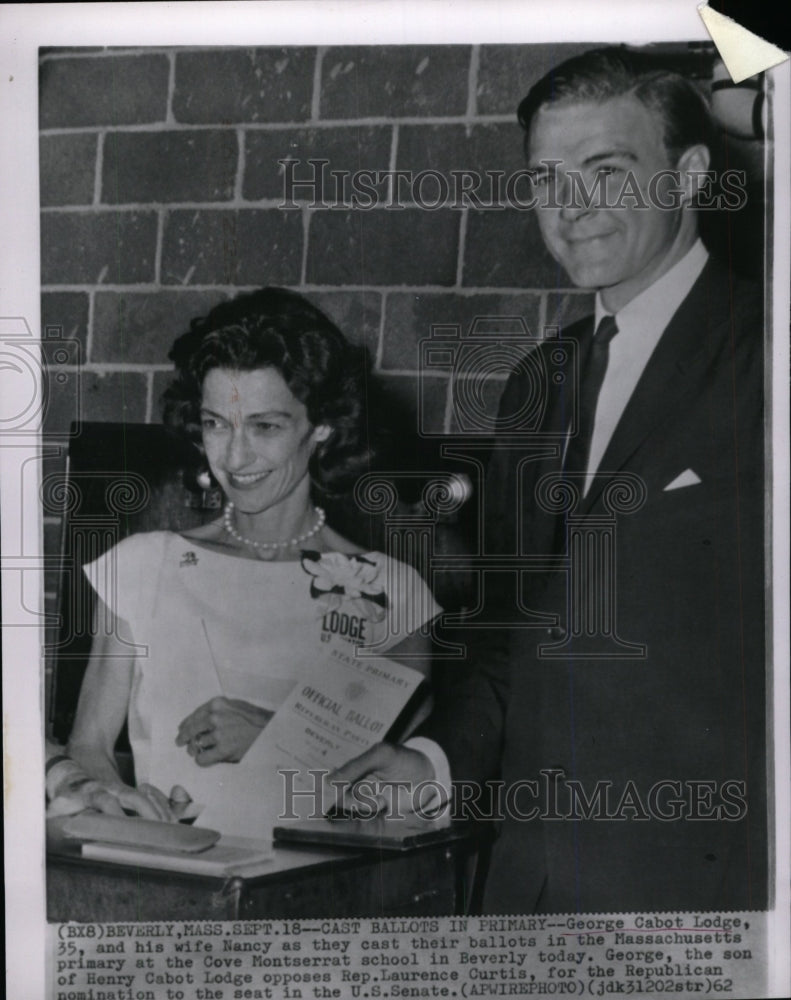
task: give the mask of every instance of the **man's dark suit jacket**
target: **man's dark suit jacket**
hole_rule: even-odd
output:
[[[605,474],[629,472],[643,480],[647,496],[641,509],[616,518],[616,594],[617,632],[624,641],[645,645],[644,659],[547,659],[537,655],[537,644],[556,641],[566,627],[566,573],[526,574],[524,601],[530,609],[558,615],[559,629],[493,630],[472,654],[472,670],[460,671],[423,731],[445,749],[454,779],[502,779],[507,787],[523,779],[538,779],[540,769],[559,769],[559,802],[569,780],[579,781],[589,796],[598,781],[612,781],[611,809],[631,780],[643,806],[655,782],[680,780],[687,803],[695,792],[690,782],[715,782],[713,796],[701,785],[696,813],[703,817],[722,804],[723,782],[746,782],[747,815],[736,820],[637,818],[639,803],[620,820],[505,818],[494,847],[483,900],[484,911],[496,913],[761,909],[767,906],[766,755],[765,749],[763,308],[761,292],[710,261],[664,332],[621,418],[581,511],[591,518],[604,512]],[[555,518],[539,512],[533,499],[538,478],[559,469],[560,460],[522,461],[528,454],[498,445],[488,470],[485,514],[489,551],[529,554],[565,552],[565,537]],[[501,411],[513,414],[528,388],[515,373],[505,389]],[[593,331],[592,318],[562,331],[564,337],[579,339],[582,352]],[[544,415],[544,430],[569,404],[555,392]],[[668,491],[664,488],[689,469],[701,482]],[[667,813],[669,793],[666,789],[653,805]],[[525,812],[536,801],[523,795],[516,805]],[[518,485],[525,500],[513,509]]]

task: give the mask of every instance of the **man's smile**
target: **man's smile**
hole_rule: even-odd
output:
[[[564,241],[571,247],[585,246],[598,241],[602,241],[615,235],[615,231],[612,230],[607,232],[581,236],[573,236],[565,237]]]

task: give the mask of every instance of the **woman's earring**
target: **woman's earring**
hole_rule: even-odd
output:
[[[196,475],[196,483],[202,490],[206,491],[210,490],[212,486],[212,482],[209,470],[207,469],[203,469]]]

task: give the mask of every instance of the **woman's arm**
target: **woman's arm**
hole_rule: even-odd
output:
[[[114,748],[128,711],[133,674],[134,658],[124,640],[131,643],[131,633],[128,625],[110,612],[97,596],[97,607],[94,619],[94,637],[87,669],[82,683],[75,720],[67,747],[68,754],[91,776],[112,787],[124,787],[114,759]],[[99,633],[98,621],[112,622],[111,634]]]
[[[174,817],[167,798],[160,790],[146,784],[138,786],[137,795],[121,779],[116,766],[114,754],[115,744],[128,713],[135,658],[129,653],[129,643],[133,642],[130,628],[124,620],[112,614],[98,597],[94,623],[94,636],[88,665],[81,688],[75,720],[67,747],[67,754],[91,777],[118,796],[124,806],[150,818],[171,821]],[[98,621],[111,622],[111,634],[99,633]],[[138,807],[140,796],[144,796],[151,808],[143,809]]]

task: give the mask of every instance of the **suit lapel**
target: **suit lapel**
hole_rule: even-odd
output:
[[[575,401],[572,394],[577,392],[579,368],[594,329],[593,316],[574,323],[563,335],[563,340],[574,340],[577,345],[575,365],[570,357],[559,370],[553,365],[545,365],[544,376],[548,394],[546,411],[541,426],[541,432],[555,448],[554,454],[549,455],[535,463],[531,490],[534,497],[536,485],[544,475],[561,472],[565,440],[570,418],[575,408]],[[546,553],[556,551],[559,520],[559,514],[543,511],[535,502],[530,505],[528,521],[525,532],[529,539],[524,551]],[[546,349],[550,353],[552,341],[545,341]],[[560,382],[554,382],[553,375],[562,374]]]
[[[675,412],[682,399],[698,385],[698,378],[713,350],[712,336],[721,336],[722,321],[727,318],[729,303],[726,274],[722,273],[718,265],[710,260],[697,281],[670,321],[639,380],[600,462],[599,467],[603,474],[595,477],[581,508],[581,513],[587,512],[597,501],[608,481],[608,475],[622,470],[649,435]]]
[[[578,396],[578,389],[580,369],[594,330],[594,321],[592,316],[576,323],[564,333],[563,340],[573,340],[577,343],[576,362],[572,365],[570,357],[558,372],[554,366],[546,366],[545,377],[548,387],[548,402],[545,417],[542,423],[542,433],[549,436],[552,441],[560,444],[558,455],[542,464],[541,473],[560,470],[565,438],[575,406],[574,396]],[[554,382],[553,376],[558,375],[563,376],[559,383]],[[552,341],[546,341],[546,345],[551,350]]]

